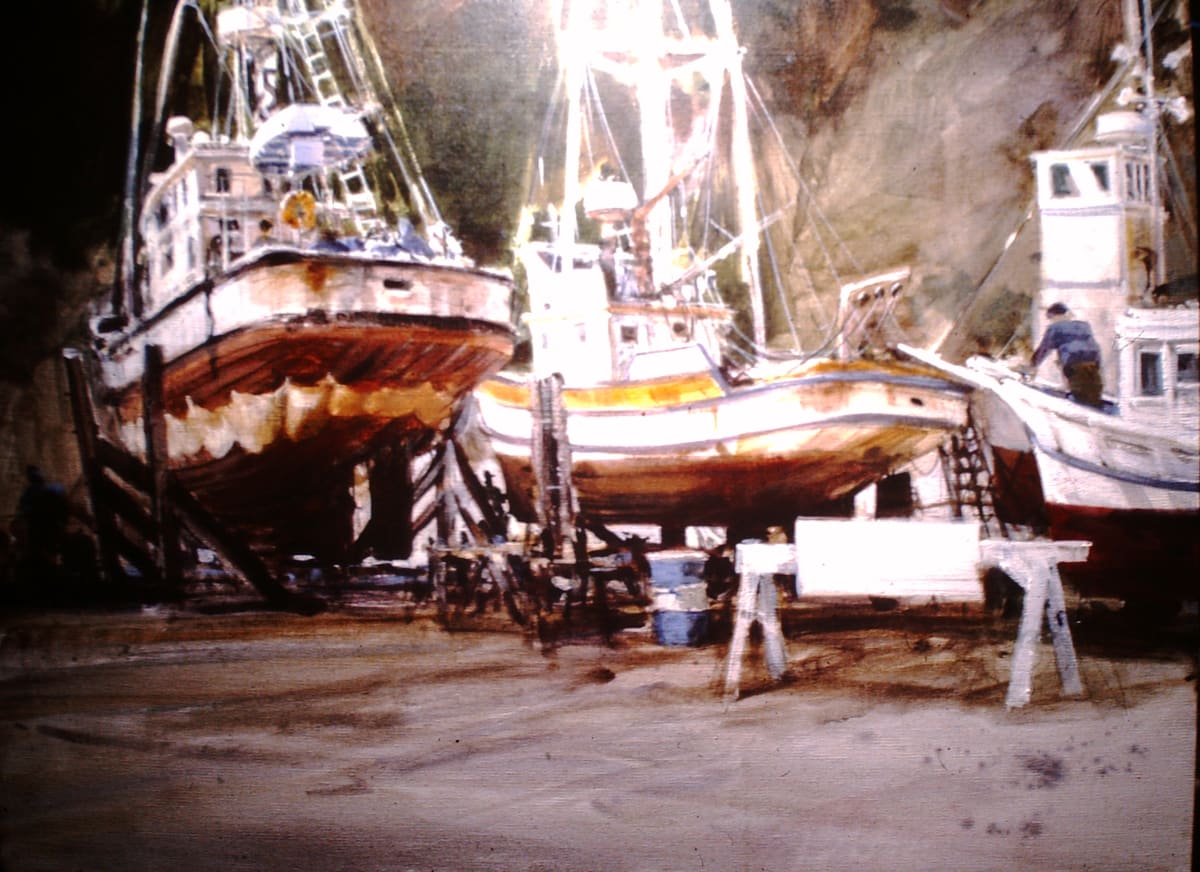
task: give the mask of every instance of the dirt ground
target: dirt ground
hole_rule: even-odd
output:
[[[1075,631],[1086,697],[1061,698],[1050,645],[1041,646],[1031,705],[1006,712],[1004,698],[1016,622],[978,614],[789,607],[784,613],[790,671],[782,685],[769,683],[753,648],[747,658],[741,699],[727,706],[719,695],[729,628],[718,621],[711,644],[696,648],[664,648],[633,615],[609,645],[580,619],[536,639],[499,613],[463,618],[453,633],[438,625],[430,608],[387,602],[337,606],[314,617],[259,611],[207,615],[181,607],[117,611],[9,612],[0,626],[0,860],[4,870],[629,870],[1045,869],[1180,870],[1190,867],[1196,768],[1195,618],[1137,631],[1101,611],[1078,612]]]

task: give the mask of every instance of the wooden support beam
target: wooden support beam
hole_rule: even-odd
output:
[[[158,538],[158,530],[144,503],[139,502],[131,493],[104,473],[96,477],[96,495],[108,508],[110,512],[119,518],[121,523],[130,528],[148,543],[153,543]]]
[[[144,365],[142,383],[143,426],[146,451],[146,464],[150,471],[151,485],[149,489],[151,512],[157,530],[155,561],[159,576],[167,585],[177,588],[182,587],[179,528],[168,494],[168,443],[163,393],[164,357],[160,346],[149,344],[144,348]]]
[[[428,507],[419,514],[413,523],[414,537],[418,536],[424,530],[434,521],[439,508],[436,504]]]
[[[167,494],[180,517],[196,535],[208,544],[228,563],[236,568],[272,605],[310,613],[321,610],[315,601],[299,596],[286,588],[273,576],[267,566],[243,540],[230,533],[200,505],[196,498],[171,475],[168,483]]]
[[[83,369],[83,362],[78,352],[69,348],[64,354],[64,362],[67,373],[73,420],[80,452],[80,457],[96,527],[97,536],[103,574],[109,583],[114,583],[123,575],[114,545],[115,520],[109,507],[98,492],[98,482],[102,475],[102,462],[97,455],[97,449],[103,443],[99,438],[91,397]]]
[[[139,536],[158,544],[158,554],[165,557],[168,552],[179,558],[179,526],[181,522],[248,580],[270,604],[311,614],[321,607],[316,601],[296,595],[281,584],[253,550],[210,515],[166,467],[165,430],[159,431],[157,425],[147,425],[147,444],[164,462],[151,466],[99,436],[80,357],[67,352],[65,359],[77,437],[96,524],[105,576],[114,581],[124,576],[120,561],[123,556],[145,579],[158,580],[166,566],[120,529],[122,523]],[[159,370],[148,378],[149,394],[161,396],[161,355],[147,354],[148,369]],[[110,473],[134,492],[145,494],[160,517],[155,519],[131,492],[110,477]],[[150,400],[147,418],[160,417],[161,406]],[[163,521],[168,518],[174,530],[165,540],[162,531]],[[171,570],[178,581],[182,575],[177,562]]]
[[[378,557],[386,559],[395,558],[405,559],[411,556],[414,538],[413,517],[415,498],[411,474],[411,449],[406,441],[398,440],[392,444],[386,445],[373,456],[369,463],[369,483],[371,499],[371,517],[360,539],[359,550],[363,555],[368,548]]]
[[[158,586],[161,580],[158,574],[159,570],[151,551],[145,542],[136,542],[122,529],[120,524],[114,524],[112,529],[108,531],[109,543],[114,552],[130,564],[137,572],[145,583],[152,587]]]
[[[454,511],[453,507],[454,497],[452,490],[447,486],[445,457],[444,453],[439,457],[434,459],[437,467],[433,480],[436,491],[435,507],[436,533],[437,543],[449,545],[452,537]]]
[[[503,532],[505,526],[504,519],[500,517],[492,503],[492,498],[484,484],[479,480],[458,443],[451,437],[448,448],[455,460],[461,477],[468,493],[478,509],[483,519],[483,525],[492,535],[497,531]]]

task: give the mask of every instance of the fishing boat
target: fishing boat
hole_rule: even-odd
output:
[[[1101,347],[1105,396],[1099,409],[1075,402],[1052,363],[1044,364],[1039,375],[978,355],[959,367],[913,349],[912,355],[977,387],[972,414],[988,448],[997,512],[1002,521],[1066,540],[1092,541],[1087,563],[1063,567],[1064,577],[1085,594],[1139,600],[1195,598],[1194,580],[1200,557],[1200,460],[1198,456],[1200,309],[1195,287],[1195,217],[1186,199],[1162,196],[1172,188],[1166,170],[1164,120],[1188,121],[1191,115],[1177,94],[1165,99],[1156,93],[1151,42],[1138,23],[1118,55],[1129,60],[1130,79],[1095,121],[1095,141],[1084,146],[1032,154],[1042,241],[1040,287],[1033,304],[1034,335],[1040,335],[1046,309],[1061,302],[1077,317],[1090,323]],[[1189,260],[1169,264],[1164,202],[1168,202],[1177,243],[1191,243]],[[1127,10],[1127,20],[1140,21],[1136,10]]]
[[[160,352],[169,466],[187,489],[225,525],[279,554],[342,560],[363,523],[355,521],[354,469],[382,445],[421,445],[446,426],[470,390],[509,361],[513,347],[511,273],[481,268],[465,255],[441,216],[424,180],[371,37],[359,13],[343,0],[264,0],[222,4],[213,22],[203,19],[198,4],[183,0],[173,14],[159,75],[151,147],[131,149],[127,194],[123,281],[110,310],[94,321],[109,436],[132,451],[142,453],[147,350]],[[206,118],[168,117],[183,37],[191,27],[213,39],[220,81]],[[169,162],[156,161],[152,145],[164,132],[174,150]],[[135,92],[134,131],[142,114],[141,73]]]
[[[778,169],[790,161],[770,124],[760,122],[758,142],[751,136],[751,117],[769,117],[745,71],[728,0],[688,3],[579,1],[555,6],[561,80],[546,131],[558,151],[539,155],[517,256],[527,287],[528,370],[511,367],[476,390],[479,426],[490,440],[515,514],[522,520],[561,523],[577,511],[592,522],[655,524],[676,532],[690,525],[718,525],[750,531],[765,524],[789,526],[796,516],[847,512],[856,492],[935,447],[966,418],[963,388],[921,364],[891,360],[879,343],[910,273],[903,268],[845,283],[838,329],[814,352],[780,356],[766,346],[765,285],[778,279],[767,249],[796,204],[770,209],[755,170],[770,146]],[[753,325],[744,328],[739,312],[747,309]]]

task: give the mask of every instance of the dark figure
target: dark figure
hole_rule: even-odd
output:
[[[1068,308],[1063,303],[1055,303],[1045,311],[1050,322],[1042,339],[1032,357],[1031,366],[1035,370],[1052,351],[1057,352],[1059,365],[1068,383],[1072,398],[1078,403],[1100,409],[1103,405],[1102,393],[1103,387],[1100,369],[1101,351],[1087,322],[1074,318]]]
[[[17,517],[22,548],[20,568],[27,581],[47,580],[57,573],[58,560],[66,530],[68,507],[64,488],[59,484],[47,482],[38,467],[30,465],[26,468],[27,485],[20,498],[17,510]]]
[[[646,590],[651,576],[651,568],[646,556],[646,540],[635,535],[623,540],[613,560],[618,569],[617,578],[622,581],[630,595],[639,603],[647,605],[651,602]]]
[[[484,471],[484,495],[490,515],[494,522],[496,529],[489,529],[491,541],[497,543],[506,541],[509,517],[506,508],[507,494],[494,483],[494,478],[491,471]]]

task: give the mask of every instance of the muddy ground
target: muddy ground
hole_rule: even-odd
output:
[[[1004,698],[1016,622],[983,614],[789,606],[785,611],[790,673],[783,685],[770,684],[753,649],[746,663],[741,700],[726,706],[719,695],[728,628],[717,622],[712,643],[698,648],[666,648],[630,611],[609,646],[583,616],[538,638],[517,628],[502,612],[461,616],[453,633],[438,625],[431,607],[384,599],[337,604],[316,617],[258,611],[208,615],[185,606],[112,611],[11,611],[4,616],[0,655],[0,859],[5,870],[297,869],[416,870],[1188,869],[1191,861],[1196,727],[1195,616],[1145,629],[1095,609],[1076,612],[1075,632],[1087,697],[1062,699],[1049,645],[1041,647],[1030,706],[1006,712]]]

